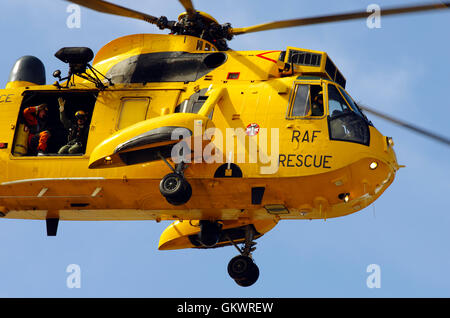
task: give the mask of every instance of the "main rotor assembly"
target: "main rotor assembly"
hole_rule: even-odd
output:
[[[185,35],[189,35],[201,38],[211,42],[220,50],[228,50],[227,42],[237,35],[256,32],[283,28],[352,20],[370,17],[373,12],[361,11],[357,11],[345,13],[295,19],[277,21],[241,28],[233,28],[230,23],[220,24],[212,17],[205,13],[196,10],[191,0],[178,0],[187,11],[179,16],[177,21],[171,20],[164,16],[157,17],[127,8],[106,1],[98,0],[66,0],[93,10],[106,13],[143,20],[149,23],[154,24],[162,30],[169,29],[172,34]],[[410,6],[395,7],[382,10],[382,16],[394,15],[427,11],[447,9],[450,7],[450,2],[442,2],[435,4],[425,4]]]

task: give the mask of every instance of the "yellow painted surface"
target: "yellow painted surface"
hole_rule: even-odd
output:
[[[199,220],[186,221],[175,221],[167,227],[161,235],[158,248],[161,250],[170,250],[197,247],[190,241],[189,236],[194,236],[199,234],[200,230]],[[275,227],[277,223],[276,219],[258,220],[241,219],[243,220],[229,221],[221,221],[222,225],[222,230],[232,229],[250,224],[253,224],[257,233],[259,233],[255,239],[260,237]],[[227,240],[218,243],[218,246],[223,246],[231,244],[231,242]],[[233,243],[242,243],[243,239],[239,239]]]
[[[11,89],[30,86],[34,86],[37,84],[33,83],[24,81],[14,81],[12,82],[8,82],[6,85],[5,89]]]
[[[294,219],[323,219],[342,216],[359,211],[377,199],[393,181],[399,167],[392,147],[387,146],[386,138],[374,128],[370,126],[370,145],[330,140],[326,112],[323,117],[287,118],[293,90],[297,82],[324,85],[330,82],[324,79],[299,78],[300,75],[311,75],[314,70],[294,70],[294,74],[287,74],[280,68],[279,51],[226,51],[226,62],[195,82],[178,82],[126,84],[118,84],[98,92],[92,83],[81,80],[70,91],[97,91],[98,96],[92,117],[86,152],[83,156],[53,156],[43,157],[13,156],[12,151],[15,141],[17,122],[24,91],[43,91],[58,94],[59,90],[54,85],[12,88],[1,90],[0,143],[8,143],[8,149],[0,149],[0,207],[6,218],[39,219],[56,216],[63,220],[185,220],[220,220],[234,222],[246,220],[247,224]],[[169,205],[159,192],[159,181],[171,170],[161,161],[126,166],[114,152],[117,145],[153,128],[178,125],[192,129],[196,120],[202,120],[202,132],[214,126],[225,133],[227,129],[234,129],[232,150],[228,148],[225,138],[214,137],[218,162],[209,164],[204,162],[190,164],[184,175],[192,186],[193,194],[189,202],[180,206]],[[124,37],[113,41],[101,49],[95,57],[94,66],[104,74],[117,63],[135,55],[151,52],[178,51],[205,53],[196,50],[199,39],[187,36],[141,34]],[[279,155],[284,155],[286,160],[278,166],[278,155],[276,159],[277,172],[271,174],[263,173],[271,164],[254,159],[252,150],[256,149],[258,155],[264,151],[263,133],[248,137],[244,131],[249,124],[256,124],[268,130],[268,155],[271,151],[272,128],[278,129]],[[199,90],[210,88],[208,100],[199,114],[174,113],[175,108]],[[127,119],[123,126],[120,119],[123,101],[129,99],[150,100],[144,121],[135,122],[143,113]],[[243,156],[246,163],[238,163],[244,178],[214,178],[215,171],[228,160],[231,150],[233,163]],[[252,187],[266,187],[261,204],[251,204]],[[287,210],[278,214],[265,209],[271,205],[282,205]],[[349,202],[345,203],[337,196],[342,193],[349,193]],[[113,158],[113,165],[100,164],[107,157]],[[201,151],[206,151],[209,141],[202,140]],[[379,166],[373,171],[368,167],[375,160]],[[237,79],[228,78],[230,73],[240,73]],[[167,240],[171,242],[173,233]]]
[[[146,119],[150,104],[150,98],[146,97],[141,98],[123,98],[121,102],[121,106],[120,113],[118,120],[117,129],[120,130],[130,126]]]

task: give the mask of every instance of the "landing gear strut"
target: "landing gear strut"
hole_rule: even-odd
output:
[[[187,165],[183,162],[176,164],[175,169],[170,165],[165,158],[161,156],[165,163],[171,168],[172,172],[163,177],[160,183],[160,191],[162,195],[166,198],[167,202],[173,205],[180,205],[184,204],[188,202],[192,195],[192,187],[184,177],[184,170],[186,169]]]
[[[236,256],[229,262],[228,267],[228,272],[231,278],[235,280],[237,284],[243,287],[247,287],[252,285],[256,282],[259,277],[259,269],[257,265],[253,261],[251,252],[253,252],[256,248],[256,242],[253,242],[255,231],[253,225],[247,225],[246,230],[246,236],[243,248],[239,248],[236,243],[232,241],[228,236],[228,238],[240,253],[241,255]]]

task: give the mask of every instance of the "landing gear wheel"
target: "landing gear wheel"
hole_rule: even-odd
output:
[[[246,256],[239,255],[230,260],[229,264],[228,265],[228,272],[231,278],[237,280],[235,279],[240,279],[244,278],[249,275],[254,265],[256,266],[253,261],[250,257]]]
[[[160,183],[160,190],[161,194],[165,197],[168,202],[173,205],[179,205],[184,204],[189,201],[192,195],[192,188],[190,184],[185,180],[181,174],[177,173],[170,173],[163,178]]]
[[[245,238],[244,245],[242,249],[238,247],[236,243],[228,236],[228,240],[232,243],[241,254],[231,259],[228,265],[228,272],[230,276],[239,286],[246,287],[253,285],[257,281],[259,277],[259,269],[252,259],[251,254],[255,249],[256,242],[253,241],[255,236],[256,231],[253,225],[247,225],[245,229]]]
[[[184,204],[188,202],[192,195],[192,188],[190,184],[185,180],[183,180],[182,191],[180,191],[178,195],[172,196],[167,196],[165,197],[168,203],[169,203],[176,206]]]
[[[249,272],[247,276],[243,278],[239,279],[235,279],[236,282],[239,286],[244,287],[248,287],[252,285],[258,280],[259,276],[259,269],[257,265],[253,263],[252,267],[251,267]]]
[[[168,197],[174,197],[178,195],[179,193],[183,191],[183,180],[184,180],[182,176],[176,173],[170,173],[163,177],[163,178],[160,182],[160,191],[163,196]]]
[[[167,202],[173,205],[181,205],[187,203],[190,199],[192,195],[192,186],[188,183],[184,177],[184,171],[188,165],[182,162],[177,164],[174,169],[167,161],[164,156],[159,153],[160,157],[173,172],[166,175],[160,182],[160,191],[162,195],[166,198]]]

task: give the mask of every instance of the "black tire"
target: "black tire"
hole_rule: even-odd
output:
[[[228,265],[228,272],[231,278],[237,280],[239,280],[247,277],[250,273],[254,265],[255,265],[253,261],[250,257],[244,256],[239,255],[231,259]]]
[[[176,195],[171,196],[167,196],[165,197],[168,203],[169,203],[176,206],[184,204],[188,202],[192,195],[192,188],[189,183],[185,180],[184,179],[183,190],[181,191]]]
[[[248,276],[240,279],[235,279],[236,282],[239,286],[244,287],[248,287],[253,285],[258,280],[259,276],[259,269],[257,265],[253,263],[253,265],[248,274]]]
[[[174,173],[170,173],[163,177],[163,178],[160,182],[160,191],[163,196],[167,198],[175,198],[180,195],[180,193],[184,191],[184,179],[180,174]]]

